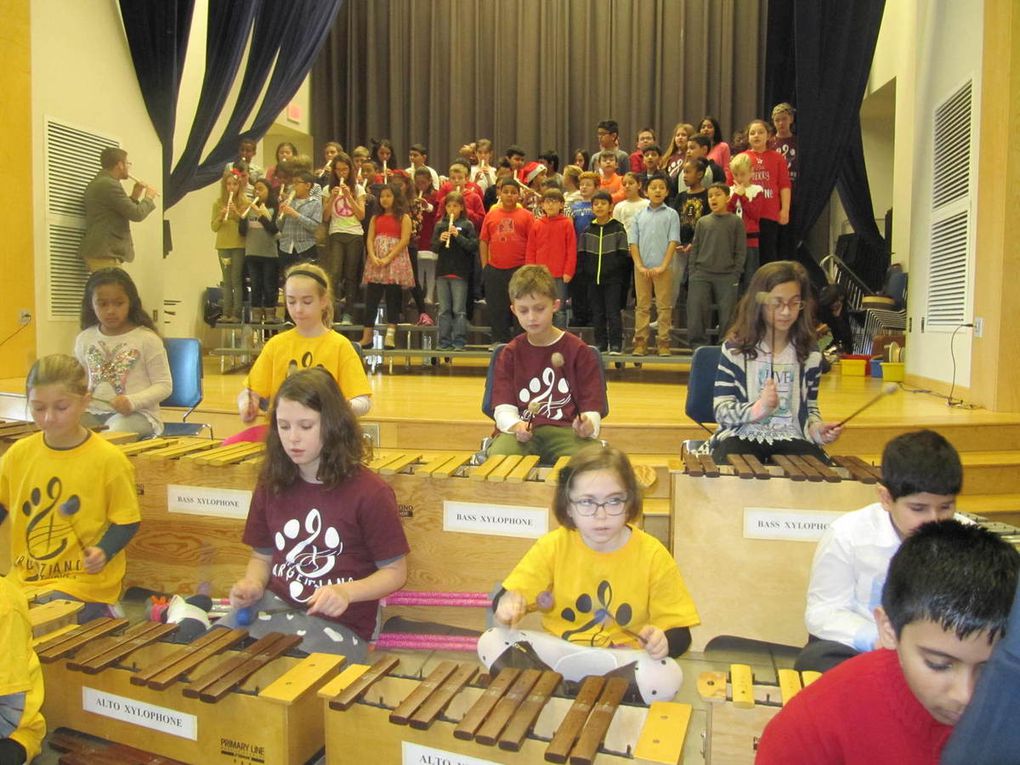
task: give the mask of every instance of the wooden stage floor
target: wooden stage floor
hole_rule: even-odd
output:
[[[430,440],[442,438],[444,448],[466,448],[449,443],[452,431],[470,430],[474,445],[489,430],[491,423],[480,411],[485,369],[481,362],[464,359],[451,367],[430,368],[419,365],[369,375],[374,403],[364,422],[391,425],[416,423],[435,432]],[[886,431],[926,427],[962,434],[977,427],[983,434],[980,447],[986,450],[1020,450],[1020,443],[1012,432],[1020,428],[1020,413],[994,413],[986,410],[949,407],[943,398],[902,384],[900,392],[885,398],[849,424],[843,440],[853,440],[853,448],[880,453]],[[616,369],[606,371],[610,413],[604,424],[608,438],[613,431],[632,430],[649,432],[664,429],[692,437],[701,429],[683,414],[687,376],[686,365]],[[217,359],[208,359],[206,365],[203,402],[191,418],[193,422],[214,419],[218,437],[225,437],[241,429],[234,402],[244,380],[245,368],[220,374]],[[850,414],[882,390],[882,379],[843,376],[836,370],[822,377],[820,404],[825,420],[837,420]],[[0,416],[23,418],[25,414],[22,379],[8,378],[0,381]],[[644,439],[645,446],[634,444],[642,452],[655,451],[656,439]],[[402,446],[384,439],[382,446]],[[416,448],[429,448],[429,443],[416,443]],[[167,420],[177,419],[172,412],[166,412]],[[970,448],[966,443],[957,445],[962,451]]]

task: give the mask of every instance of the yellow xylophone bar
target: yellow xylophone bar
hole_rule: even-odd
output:
[[[765,684],[754,684],[751,667],[744,664],[732,664],[728,677],[726,672],[704,672],[699,675],[697,686],[699,695],[706,701],[712,703],[719,703],[730,701],[738,708],[749,709],[761,702],[775,706],[778,702],[785,705],[801,690],[819,678],[821,673],[810,671],[801,672],[791,669],[778,669],[779,693],[778,701],[774,696],[776,686]]]

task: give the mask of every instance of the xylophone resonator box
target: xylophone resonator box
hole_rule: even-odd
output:
[[[188,646],[159,642],[177,626],[145,621],[128,628],[124,619],[99,619],[37,646],[45,684],[44,716],[50,729],[63,726],[195,765],[302,765],[323,748],[323,721],[317,691],[335,677],[344,657],[317,653],[300,659],[285,655],[301,638],[273,633],[239,649],[248,634],[242,630],[213,629]]]
[[[683,472],[673,472],[674,553],[701,618],[701,625],[692,632],[692,648],[700,652],[714,636],[730,635],[790,645],[803,645],[807,641],[804,614],[811,564],[818,540],[828,525],[840,515],[877,501],[876,483],[880,470],[854,458],[836,457],[840,464],[835,469],[786,459],[786,466],[766,466],[740,458],[731,466],[717,466],[709,459],[687,455]]]

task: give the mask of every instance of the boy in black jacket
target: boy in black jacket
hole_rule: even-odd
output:
[[[597,191],[592,198],[592,207],[595,218],[578,239],[577,270],[588,275],[590,284],[589,299],[592,309],[596,346],[603,352],[608,351],[610,355],[620,355],[622,348],[622,306],[623,284],[628,275],[630,258],[627,235],[622,223],[612,217],[613,202],[609,192]]]

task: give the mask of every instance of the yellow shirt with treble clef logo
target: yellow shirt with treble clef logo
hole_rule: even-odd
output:
[[[91,434],[82,444],[70,449],[53,449],[46,445],[41,432],[15,443],[0,459],[0,503],[9,511],[4,524],[11,524],[11,579],[19,584],[27,595],[43,589],[56,590],[86,602],[114,603],[118,600],[125,571],[125,555],[123,551],[115,555],[98,574],[87,574],[84,569],[84,549],[97,544],[110,524],[131,524],[141,521],[133,466],[117,448],[95,434]]]

